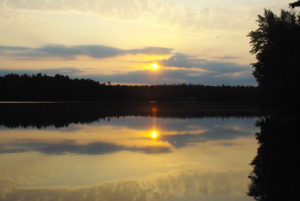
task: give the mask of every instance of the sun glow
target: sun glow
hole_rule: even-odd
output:
[[[157,70],[159,68],[158,64],[151,64],[151,68],[154,70]]]

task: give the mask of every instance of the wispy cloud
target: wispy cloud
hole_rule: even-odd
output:
[[[261,12],[264,7],[280,8],[288,6],[285,0],[277,0],[270,3],[270,1],[266,0],[259,1],[259,4],[247,1],[232,1],[221,3],[219,1],[213,0],[208,2],[198,1],[178,1],[142,0],[116,0],[112,1],[102,0],[50,0],[2,0],[0,3],[0,7],[18,10],[33,11],[63,12],[68,11],[74,11],[94,14],[103,17],[122,19],[152,21],[157,23],[175,26],[179,26],[188,28],[205,29],[233,30],[248,29],[249,25],[253,24],[257,15]]]
[[[162,55],[171,54],[173,48],[157,47],[147,47],[139,49],[130,49],[126,50],[113,47],[98,45],[79,45],[75,46],[53,45],[47,45],[42,47],[36,48],[23,47],[15,46],[0,46],[0,55],[5,56],[13,57],[30,58],[38,58],[53,57],[57,57],[65,59],[71,59],[77,56],[86,56],[99,59],[103,58],[114,57],[127,54],[141,54],[158,55]]]

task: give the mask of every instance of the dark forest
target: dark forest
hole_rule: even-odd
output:
[[[50,76],[41,74],[31,75],[25,75],[9,74],[3,77],[0,77],[0,100],[3,101],[194,101],[227,102],[257,102],[259,98],[257,88],[252,86],[211,86],[184,84],[164,85],[147,85],[139,86],[117,85],[113,85],[106,83],[101,83],[88,79],[72,79],[67,76],[60,75]]]

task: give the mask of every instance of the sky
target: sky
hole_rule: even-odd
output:
[[[257,85],[252,73],[251,63],[255,62],[255,56],[249,53],[251,48],[247,34],[257,28],[257,15],[262,14],[264,8],[270,9],[277,13],[282,9],[288,9],[289,0],[145,0],[0,0],[0,76],[9,73],[42,73],[50,75],[61,74],[82,78],[89,78],[104,82],[127,84],[161,84],[186,83],[212,85]],[[158,69],[152,69],[152,64],[158,64]]]

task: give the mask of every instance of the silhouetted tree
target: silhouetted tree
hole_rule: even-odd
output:
[[[253,64],[254,70],[254,75],[258,81],[259,87],[263,93],[264,108],[267,112],[265,116],[257,123],[261,130],[255,135],[260,145],[257,154],[251,164],[254,168],[250,176],[251,182],[248,194],[253,197],[258,201],[296,201],[300,199],[297,187],[298,185],[300,172],[298,152],[299,126],[300,119],[299,112],[299,97],[300,81],[299,77],[300,69],[300,15],[296,16],[294,12],[282,11],[280,16],[275,15],[271,10],[265,10],[264,16],[259,16],[258,23],[258,29],[250,33],[252,48],[252,53],[256,54],[257,62]],[[290,6],[297,6],[296,3]]]
[[[300,7],[300,1],[296,1],[298,2],[290,3],[289,5],[291,8]]]
[[[299,80],[300,66],[300,16],[292,12],[282,10],[280,16],[278,16],[269,10],[265,10],[264,16],[258,15],[258,29],[249,33],[252,47],[251,53],[256,54],[257,62],[253,64],[254,69],[253,73],[257,80],[260,88],[263,92],[265,104],[279,105],[296,103],[300,100],[297,97],[300,87],[300,78]]]

